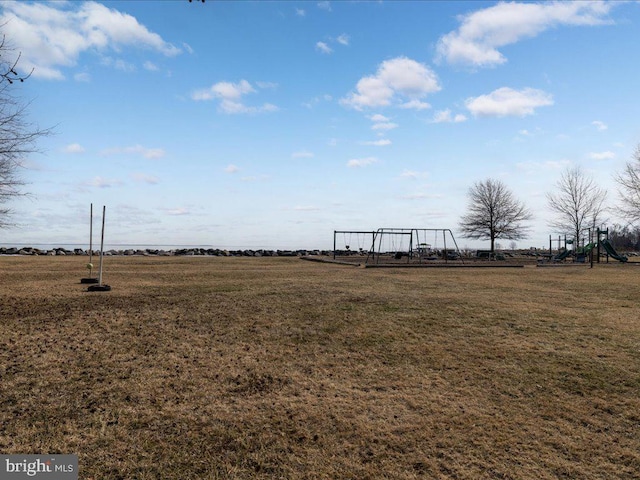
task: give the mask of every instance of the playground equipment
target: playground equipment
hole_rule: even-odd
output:
[[[436,262],[445,263],[455,261],[463,263],[461,254],[451,229],[403,228],[380,228],[374,231],[350,230],[335,230],[333,238],[333,261],[352,261],[353,256],[366,257],[365,264],[420,264],[426,262],[432,263]]]
[[[374,231],[334,230],[334,242],[333,259],[304,257],[301,258],[308,260],[354,266],[362,266],[363,262],[365,268],[388,267],[452,267],[471,268],[475,267],[508,268],[524,268],[524,262],[505,262],[501,263],[476,261],[468,257],[466,262],[451,229],[436,228],[379,228]],[[353,244],[354,238],[357,242],[357,250]],[[369,245],[368,251],[364,248]]]
[[[582,263],[586,262],[587,258],[592,262],[594,248],[596,248],[598,244],[595,242],[591,242],[581,247],[576,248],[575,253],[575,261]],[[599,257],[598,260],[599,262]]]
[[[573,252],[573,250],[569,250],[565,248],[565,249],[559,252],[559,253],[552,257],[553,262],[558,262],[563,261],[570,256]]]
[[[571,240],[564,237],[564,248],[561,245],[562,240],[560,236],[555,240],[550,235],[549,246],[549,258],[554,262],[561,262],[573,255],[574,262],[585,263],[588,258],[593,265],[593,260],[600,264],[602,254],[605,253],[608,262],[609,257],[626,264],[629,258],[617,252],[611,243],[608,238],[608,229],[604,230],[599,228],[586,228],[587,237],[582,239],[582,246],[580,246],[580,239]],[[558,249],[557,253],[553,255],[552,245],[557,240]],[[567,246],[573,244],[575,249],[568,249]],[[604,252],[600,251],[602,247]]]
[[[564,262],[564,260],[570,256],[575,253],[573,249],[569,249],[568,246],[574,244],[574,241],[571,239],[567,239],[566,235],[564,235],[564,238],[559,235],[557,239],[554,239],[550,234],[549,239],[549,259],[553,262]],[[554,251],[553,247],[554,241],[557,246],[557,252],[554,256],[553,251]]]
[[[590,247],[590,253],[597,247],[597,251],[596,258],[598,263],[600,263],[601,251],[601,246],[607,258],[606,260],[608,264],[609,257],[626,264],[629,258],[618,253],[610,242],[608,237],[609,235],[609,230],[597,228],[595,229],[589,229],[590,231],[589,237],[590,243],[582,248]],[[594,235],[595,233],[595,238],[590,238]],[[592,254],[590,258],[594,258]]]
[[[337,254],[345,255],[364,254],[371,250],[373,243],[375,232],[371,231],[334,231],[333,242],[333,259],[335,260]],[[351,241],[356,240],[355,244]],[[357,249],[353,250],[355,246]]]
[[[607,238],[603,240],[602,239],[601,243],[608,256],[609,256],[621,262],[625,263],[628,261],[628,257],[623,255],[618,254]]]
[[[445,263],[456,261],[463,263],[462,257],[454,236],[450,229],[404,228],[379,228],[374,232],[372,245],[366,260],[366,264],[394,263],[416,263],[421,264],[425,262],[443,261]],[[441,240],[442,247],[437,246]]]

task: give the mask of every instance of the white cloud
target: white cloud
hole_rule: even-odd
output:
[[[138,152],[142,154],[144,158],[153,160],[154,159],[158,159],[164,157],[165,153],[163,149],[159,148],[147,149],[148,148],[143,148]]]
[[[595,160],[607,160],[615,158],[615,153],[610,151],[606,151],[604,152],[593,152],[589,154],[589,158]]]
[[[77,143],[73,143],[68,145],[63,149],[64,153],[77,154],[86,152],[85,151],[85,149],[81,145]]]
[[[404,109],[423,110],[431,108],[430,104],[426,102],[423,102],[417,99],[414,99],[399,105],[400,108]]]
[[[246,94],[255,92],[255,90],[247,80],[242,80],[236,84],[229,82],[221,82],[214,84],[211,88],[211,95],[228,100],[235,100],[240,98]]]
[[[383,122],[387,122],[390,120],[389,118],[384,116],[385,115],[378,114],[373,115],[368,117],[371,121],[378,123]]]
[[[149,71],[158,71],[159,69],[159,67],[152,62],[150,61],[145,61],[143,65],[144,68]]]
[[[257,81],[256,84],[260,89],[277,89],[278,87],[278,83],[273,82]]]
[[[305,10],[303,9],[296,8],[295,11],[297,16],[304,17],[306,14]]]
[[[313,158],[314,154],[311,152],[304,150],[300,151],[299,151],[292,153],[291,157],[295,159],[306,158]]]
[[[189,215],[190,211],[185,207],[178,207],[174,208],[166,208],[162,210],[168,215],[174,216],[178,216]]]
[[[433,118],[431,122],[434,123],[459,123],[463,122],[467,120],[466,116],[462,114],[457,114],[453,117],[450,109],[445,109],[435,113]]]
[[[386,123],[376,123],[372,126],[372,130],[382,130],[386,131],[394,129],[398,127],[399,126],[395,123],[390,122]]]
[[[318,41],[315,46],[316,50],[324,54],[329,54],[333,53],[333,48],[326,42],[322,41]],[[330,38],[330,42],[336,42],[343,46],[348,46],[350,41],[350,36],[346,34],[342,34],[335,38]]]
[[[194,52],[193,48],[188,44],[185,42],[183,42],[182,45],[185,51],[190,54],[193,54]]]
[[[228,166],[224,168],[224,171],[227,173],[231,173],[231,174],[235,173],[239,171],[239,167],[233,164],[229,164]]]
[[[313,206],[297,206],[293,207],[293,210],[298,211],[308,212],[313,211],[318,211],[321,209],[320,208]]]
[[[333,52],[333,50],[324,42],[318,41],[316,44],[316,50],[324,54],[329,54]]]
[[[359,110],[370,107],[390,106],[393,102],[404,104],[412,100],[419,100],[428,94],[441,90],[436,74],[427,66],[406,57],[398,57],[381,63],[375,75],[361,78],[356,85],[356,92],[352,92],[339,101],[342,105]],[[409,99],[402,102],[401,97]]]
[[[223,101],[220,105],[220,110],[225,113],[232,114],[241,114],[245,113],[249,114],[266,113],[278,111],[278,107],[272,104],[265,103],[261,106],[247,106],[239,102],[227,101]]]
[[[363,145],[378,146],[387,146],[392,144],[391,140],[387,139],[378,139],[380,140],[372,141],[368,141],[362,142]]]
[[[159,148],[147,148],[140,145],[134,145],[136,146],[122,147],[116,147],[102,150],[100,154],[104,156],[117,155],[140,155],[145,158],[151,160],[158,159],[164,157],[165,153],[163,149]]]
[[[3,2],[3,10],[0,19],[4,32],[20,49],[22,56],[18,67],[27,72],[33,68],[35,77],[60,80],[65,78],[61,68],[75,66],[81,54],[94,51],[101,53],[108,51],[120,51],[124,47],[142,48],[149,49],[167,56],[174,56],[182,53],[180,49],[165,41],[157,34],[150,31],[134,17],[93,1],[80,2],[33,3],[21,2]],[[130,67],[125,63],[115,61],[110,64],[117,68]]]
[[[341,44],[345,46],[348,46],[350,42],[350,38],[349,35],[345,34],[342,34],[336,38],[336,41]]]
[[[136,66],[124,60],[111,57],[107,56],[102,58],[100,62],[101,65],[113,68],[125,72],[132,72],[136,71]]]
[[[311,99],[310,101],[302,103],[302,106],[307,107],[305,108],[311,109],[313,108],[320,103],[324,101],[324,102],[328,102],[333,100],[332,96],[328,94],[325,94],[321,96],[317,96]]]
[[[376,134],[380,137],[384,136],[386,131],[393,130],[399,126],[395,123],[391,122],[389,118],[383,115],[379,114],[375,114],[367,117],[373,122],[372,130],[379,132]],[[387,139],[381,139],[374,142],[365,142],[365,144],[372,145],[383,146],[391,144],[391,141]]]
[[[130,176],[132,177],[134,181],[141,183],[146,183],[152,185],[158,184],[160,179],[156,176],[146,174],[142,173],[134,173]]]
[[[347,163],[347,167],[352,168],[359,168],[368,166],[373,164],[378,163],[378,159],[374,157],[365,157],[367,158],[354,159],[350,159]]]
[[[555,2],[529,3],[501,2],[491,7],[473,12],[459,17],[461,24],[458,29],[447,34],[440,38],[437,45],[437,60],[443,59],[452,64],[461,64],[479,67],[496,66],[508,61],[498,49],[517,42],[525,38],[532,38],[551,28],[566,25],[574,26],[578,25],[589,26],[610,23],[606,18],[614,2],[595,1],[591,2]]]
[[[247,182],[266,181],[270,179],[271,178],[267,175],[263,174],[262,175],[246,176],[242,177],[240,181]]]
[[[604,131],[608,129],[608,126],[604,123],[600,121],[593,121],[591,124],[595,126],[599,131]]]
[[[329,1],[321,1],[317,3],[318,8],[319,8],[326,11],[332,11],[331,5]]]
[[[91,80],[91,76],[89,73],[83,72],[82,73],[78,73],[73,76],[74,80],[80,82],[90,82]]]
[[[192,93],[191,98],[196,101],[207,101],[216,99],[220,101],[219,110],[225,113],[233,114],[273,112],[278,110],[278,107],[272,104],[265,103],[261,106],[247,106],[241,101],[243,96],[256,92],[253,86],[244,79],[237,83],[227,82],[219,82],[206,89],[197,90]],[[269,84],[267,88],[273,88],[272,84]]]
[[[528,88],[518,91],[507,87],[503,87],[494,91],[489,94],[467,99],[465,103],[468,110],[475,116],[494,116],[498,117],[509,116],[523,116],[535,114],[535,108],[553,105],[553,99],[552,95],[540,90]]]
[[[96,176],[91,180],[85,183],[85,185],[93,187],[102,188],[109,188],[118,186],[122,185],[122,181],[117,179],[108,179],[100,176]]]

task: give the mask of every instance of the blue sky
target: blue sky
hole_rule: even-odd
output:
[[[107,206],[106,244],[200,244],[231,248],[326,248],[332,245],[334,230],[371,230],[380,227],[448,228],[455,232],[467,205],[467,192],[472,183],[490,178],[502,180],[534,213],[531,238],[518,242],[518,247],[547,246],[552,215],[545,198],[566,168],[578,165],[608,191],[609,223],[623,222],[616,214],[617,193],[613,176],[630,160],[640,138],[637,47],[640,43],[640,4],[636,2],[559,2],[525,3],[405,1],[350,2],[152,1],[0,2],[3,31],[21,56],[20,68],[35,71],[20,88],[21,97],[30,101],[29,118],[42,127],[54,127],[55,134],[39,142],[42,153],[31,156],[23,173],[30,196],[11,202],[19,227],[2,231],[1,243],[19,244],[88,242],[88,205]],[[487,246],[456,236],[459,246]]]

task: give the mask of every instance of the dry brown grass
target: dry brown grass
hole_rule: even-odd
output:
[[[640,267],[625,265],[542,269],[368,269],[304,262],[290,258],[108,258],[104,278],[114,289],[106,293],[87,293],[78,280],[85,275],[83,258],[1,257],[0,262],[0,450],[4,453],[78,453],[82,479],[202,479],[225,478],[347,479],[484,478],[543,479],[596,479],[639,478],[640,470]]]

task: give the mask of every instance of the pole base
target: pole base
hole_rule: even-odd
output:
[[[88,278],[81,278],[80,283],[83,284],[97,284],[99,279],[90,277]]]
[[[92,285],[87,288],[87,291],[92,292],[101,292],[108,291],[112,290],[110,285],[102,284],[98,284],[96,285]]]

